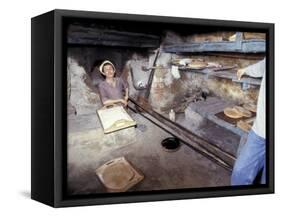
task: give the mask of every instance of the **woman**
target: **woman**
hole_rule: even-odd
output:
[[[112,62],[111,62],[107,60],[100,65],[99,69],[101,73],[105,76],[105,80],[100,83],[99,85],[99,89],[101,100],[103,104],[104,105],[121,104],[126,107],[128,103],[128,84],[123,79],[119,77],[115,77],[115,73],[116,71],[115,67]]]

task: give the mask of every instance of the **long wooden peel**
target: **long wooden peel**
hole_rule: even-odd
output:
[[[148,84],[144,97],[145,95],[145,97],[147,100],[150,94],[150,90],[152,85],[152,81],[154,76],[155,70],[155,68],[152,68],[151,73],[150,71],[150,75],[148,80]],[[158,50],[157,48],[157,52],[153,63],[153,67],[155,67],[156,65],[157,60],[159,56],[160,51],[160,47]]]
[[[131,102],[136,106],[135,109],[143,111],[140,114],[151,121],[158,126],[169,133],[178,138],[190,147],[216,163],[230,171],[231,171],[234,163],[236,159],[233,155],[225,151],[218,146],[209,142],[202,138],[196,135],[182,126],[172,121],[151,109],[146,107],[144,107],[132,98],[130,98],[130,102]],[[129,105],[130,109],[134,110],[134,108]],[[137,109],[140,107],[142,109]]]
[[[150,93],[152,82],[154,75],[154,74],[156,67],[156,63],[159,56],[160,50],[160,48],[158,48],[156,54],[153,64],[149,77],[147,85],[145,89],[139,91],[138,97],[138,101],[148,101],[148,98]]]

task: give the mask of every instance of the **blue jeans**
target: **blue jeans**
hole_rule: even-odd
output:
[[[231,181],[231,185],[248,185],[252,184],[260,170],[263,170],[261,181],[261,184],[265,184],[266,180],[266,176],[265,155],[265,139],[259,136],[253,131],[251,130],[248,135],[247,141],[243,148],[242,149],[236,161],[232,172]]]

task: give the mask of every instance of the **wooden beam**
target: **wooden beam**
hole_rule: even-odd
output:
[[[163,116],[147,106],[143,106],[134,99],[130,97],[130,101],[136,106],[136,111],[142,111],[140,114],[148,119],[160,127],[174,136],[178,138],[183,142],[190,147],[216,163],[230,171],[231,171],[234,164],[236,157],[231,154],[223,150],[216,145],[211,143],[196,135],[182,126],[174,122]],[[130,105],[128,106],[132,109],[135,109]]]
[[[235,53],[222,53],[224,52],[216,53],[209,52],[205,53],[206,55],[211,56],[218,57],[218,58],[222,57],[231,58],[239,59],[254,60],[258,60],[256,61],[262,60],[265,56],[265,54],[264,53],[250,54],[252,55],[247,54]],[[196,53],[196,55],[202,55],[202,53]],[[193,55],[195,55],[194,53]]]
[[[214,42],[188,43],[184,43],[172,45],[168,45],[162,47],[164,52],[173,53],[188,53],[209,52],[221,52],[242,53],[265,53],[266,48],[265,50],[266,45],[265,40],[259,39],[254,40],[231,41],[224,41]]]
[[[149,48],[155,48],[159,47],[160,43],[160,37],[156,35],[147,34],[141,33],[130,32],[114,30],[97,28],[91,27],[86,27],[75,25],[71,25],[68,30],[67,43],[71,44],[88,45],[92,45],[115,46],[126,47]]]

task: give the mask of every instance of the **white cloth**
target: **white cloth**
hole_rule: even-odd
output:
[[[262,80],[259,93],[257,107],[257,114],[256,119],[252,128],[253,131],[258,135],[263,138],[266,138],[265,125],[266,112],[265,109],[265,82],[266,78],[265,59],[263,59],[263,60],[256,63],[245,68],[245,74],[250,76],[253,77],[262,77]]]
[[[174,66],[174,64],[171,69],[171,73],[175,79],[179,79],[181,77],[180,74],[179,69],[178,71],[178,66]]]

